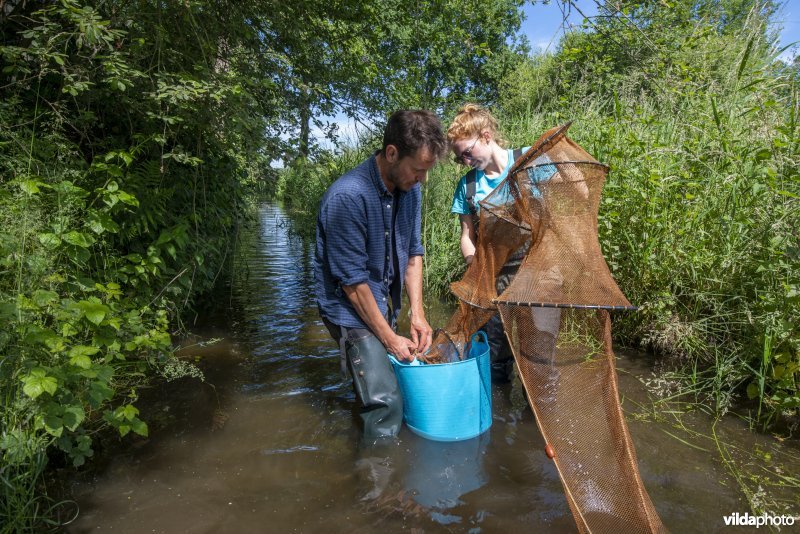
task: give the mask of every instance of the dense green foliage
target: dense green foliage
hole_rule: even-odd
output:
[[[725,413],[736,395],[758,400],[751,417],[766,427],[784,416],[796,420],[800,403],[800,261],[800,243],[796,231],[800,218],[798,99],[798,71],[777,61],[768,25],[774,6],[771,2],[679,2],[667,9],[656,2],[622,2],[611,16],[593,22],[589,31],[567,35],[553,56],[537,57],[519,68],[508,82],[501,107],[508,123],[525,125],[532,110],[552,123],[576,119],[571,135],[598,159],[612,166],[600,216],[601,242],[615,277],[629,298],[643,309],[618,319],[616,332],[624,341],[642,343],[670,356],[672,366],[683,370],[684,385],[676,386],[676,393],[710,394],[716,413]]]
[[[343,114],[368,124],[399,108],[419,107],[437,109],[459,102],[469,93],[496,100],[499,80],[513,69],[523,56],[526,43],[515,35],[521,22],[518,10],[523,0],[493,0],[489,2],[469,2],[462,0],[442,0],[434,2],[411,2],[404,0],[349,2],[331,2],[320,0],[302,0],[288,3],[256,2],[258,15],[255,21],[266,48],[276,57],[281,68],[273,70],[270,79],[280,91],[280,101],[288,104],[280,127],[296,135],[297,143],[290,143],[292,151],[306,157],[314,148],[310,134],[312,123],[335,139],[337,135],[336,126],[323,118]]]
[[[574,119],[570,135],[599,160],[611,166],[599,218],[601,243],[609,265],[624,293],[642,310],[615,317],[615,334],[622,343],[648,345],[666,358],[669,393],[676,396],[690,395],[716,414],[725,413],[735,401],[752,399],[750,420],[767,428],[779,422],[797,423],[800,373],[800,218],[798,69],[778,61],[773,39],[768,30],[775,4],[745,0],[660,2],[647,0],[620,2],[578,31],[566,34],[553,54],[531,56],[504,79],[495,108],[506,138],[515,146],[529,144],[548,128]],[[448,211],[456,181],[463,170],[446,163],[434,169],[425,189],[426,286],[433,294],[445,294],[448,286],[464,270],[458,249],[458,223]],[[324,165],[291,168],[281,177],[282,191],[298,189],[284,199],[291,205],[301,205],[310,218],[321,194],[332,180],[368,152],[352,148]]]
[[[172,355],[171,326],[192,295],[211,288],[242,212],[244,153],[255,153],[251,100],[231,69],[221,69],[213,53],[218,37],[198,34],[202,14],[188,8],[167,10],[137,2],[95,9],[67,1],[20,6],[2,23],[4,68],[0,77],[0,266],[0,391],[2,398],[0,521],[10,531],[33,526],[50,515],[39,488],[49,446],[56,446],[77,467],[93,454],[92,435],[104,427],[147,436],[148,428],[135,405],[138,387],[152,373],[170,377],[195,371]]]

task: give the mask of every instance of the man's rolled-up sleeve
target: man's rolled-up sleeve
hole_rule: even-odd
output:
[[[341,285],[350,286],[368,281],[368,272],[367,268],[368,258],[366,243],[367,239],[367,220],[363,205],[346,194],[336,194],[330,198],[322,213],[327,236],[326,252],[331,274]]]
[[[411,236],[409,246],[409,257],[418,256],[424,256],[425,250],[421,238],[421,193],[417,187],[415,194],[416,194],[416,206],[414,212],[414,220],[411,232]]]

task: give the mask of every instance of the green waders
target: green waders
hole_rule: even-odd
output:
[[[490,351],[490,367],[492,382],[505,383],[511,379],[513,372],[514,356],[505,334],[501,317],[498,311],[482,328],[486,332]],[[520,265],[503,266],[496,281],[496,289],[499,296],[506,289],[513,279]]]
[[[322,318],[331,335],[340,345],[340,367],[344,378],[348,374],[352,377],[353,385],[360,407],[359,415],[363,426],[363,441],[371,442],[384,438],[395,437],[399,432],[403,417],[403,402],[398,384],[384,345],[368,329],[340,327]]]

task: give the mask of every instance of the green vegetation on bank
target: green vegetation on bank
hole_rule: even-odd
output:
[[[204,23],[190,10],[152,10],[133,13],[137,3],[92,8],[76,1],[7,4],[0,25],[2,34],[0,88],[0,353],[0,532],[16,532],[39,528],[55,519],[57,510],[44,492],[44,471],[52,455],[63,457],[59,462],[80,466],[95,453],[97,433],[104,429],[147,436],[146,416],[136,408],[137,390],[151,375],[169,378],[198,374],[196,369],[174,357],[172,333],[194,296],[210,289],[231,246],[241,215],[248,153],[255,156],[251,100],[231,65],[220,70],[211,51],[218,36],[197,33]]]
[[[769,27],[776,4],[756,1],[706,2],[689,0],[667,3],[625,0],[583,29],[566,35],[552,54],[532,56],[504,79],[493,108],[509,141],[516,147],[530,143],[547,128],[574,119],[569,135],[612,169],[605,187],[599,218],[600,240],[609,265],[624,293],[642,310],[615,316],[615,336],[625,344],[649,346],[665,357],[670,396],[696,399],[699,406],[719,415],[735,406],[744,407],[753,426],[792,431],[798,423],[800,367],[800,194],[800,107],[798,103],[798,66],[779,62]],[[446,162],[432,172],[425,190],[426,287],[441,296],[464,269],[458,250],[458,223],[448,212],[455,183],[464,170]],[[358,148],[283,171],[277,184],[278,197],[312,221],[316,204],[328,184],[379,145],[375,139],[364,139]],[[446,120],[454,114],[454,106],[443,109]]]
[[[796,232],[800,218],[798,68],[779,62],[768,27],[774,4],[742,1],[719,6],[700,2],[681,2],[667,9],[650,2],[629,2],[621,13],[596,21],[589,32],[568,35],[553,56],[538,58],[519,68],[507,83],[503,111],[514,125],[533,110],[553,122],[576,119],[571,135],[593,155],[613,168],[605,189],[599,224],[601,242],[610,266],[624,292],[642,311],[617,317],[616,335],[627,343],[641,343],[667,355],[670,367],[683,371],[673,394],[695,394],[716,413],[725,413],[736,399],[754,399],[749,418],[764,429],[778,423],[797,423],[800,371],[800,241]]]

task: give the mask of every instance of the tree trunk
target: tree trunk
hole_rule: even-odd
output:
[[[300,128],[299,149],[298,158],[308,158],[309,152],[310,123],[311,113],[310,104],[307,101],[302,104],[300,111]]]

